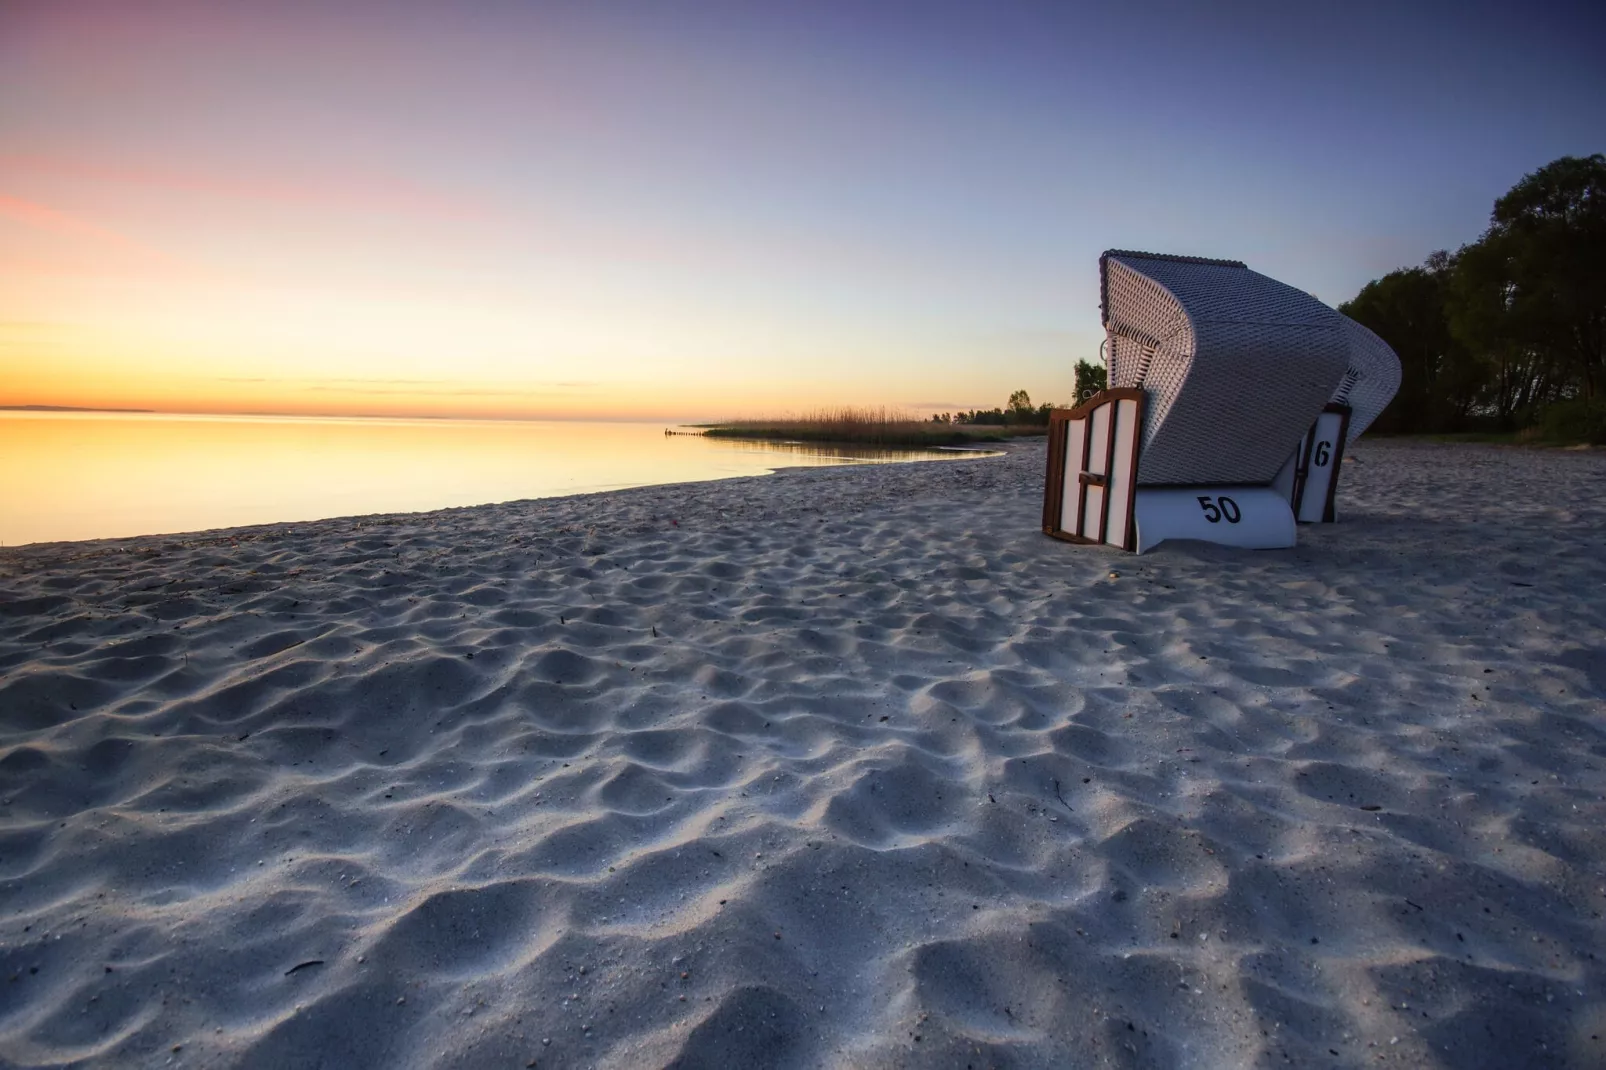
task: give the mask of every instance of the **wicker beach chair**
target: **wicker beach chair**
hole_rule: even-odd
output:
[[[1341,327],[1348,345],[1349,362],[1341,382],[1272,485],[1289,500],[1297,521],[1309,523],[1333,522],[1336,518],[1335,499],[1346,448],[1369,427],[1397,392],[1401,379],[1401,366],[1392,349],[1367,327],[1340,315]]]
[[[1349,344],[1350,361],[1339,387],[1330,402],[1347,406],[1352,410],[1347,426],[1346,443],[1352,443],[1374,422],[1398,391],[1402,376],[1401,364],[1393,350],[1371,330],[1351,319],[1340,316]]]
[[[1290,504],[1311,480],[1307,472],[1337,464],[1312,436],[1329,404],[1362,430],[1386,404],[1398,382],[1397,360],[1390,380],[1386,369],[1394,354],[1373,334],[1304,292],[1250,270],[1242,262],[1111,250],[1101,257],[1101,310],[1107,334],[1109,389],[1074,409],[1056,411],[1051,418],[1050,460],[1043,519],[1044,532],[1074,542],[1103,542],[1141,552],[1165,538],[1198,538],[1255,548],[1293,545],[1295,513]],[[1322,489],[1329,502],[1333,484],[1330,473]]]

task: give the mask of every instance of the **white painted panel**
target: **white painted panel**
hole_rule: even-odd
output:
[[[1338,447],[1342,424],[1342,417],[1336,413],[1324,413],[1317,418],[1308,464],[1307,474],[1296,517],[1303,522],[1322,522],[1329,489],[1338,476]]]
[[[1095,539],[1099,538],[1100,524],[1100,512],[1106,490],[1102,487],[1088,486],[1082,533],[1086,538]]]
[[[1135,480],[1135,465],[1137,434],[1137,402],[1123,399],[1116,404],[1116,428],[1115,451],[1111,466],[1110,499],[1110,516],[1106,542],[1116,546],[1124,546],[1126,538],[1129,506]]]
[[[1091,438],[1088,462],[1084,471],[1102,475],[1107,471],[1108,449],[1108,424],[1113,415],[1114,405],[1106,404],[1095,409],[1090,417],[1090,434]]]
[[[1085,420],[1078,419],[1066,422],[1066,461],[1062,486],[1061,511],[1059,522],[1060,529],[1071,534],[1080,534],[1080,517],[1077,512],[1083,443],[1087,428]]]
[[[1137,488],[1135,510],[1138,529],[1137,549],[1141,554],[1168,539],[1194,539],[1247,548],[1278,548],[1295,546],[1296,534],[1294,517],[1288,502],[1269,486],[1201,487],[1173,489]]]

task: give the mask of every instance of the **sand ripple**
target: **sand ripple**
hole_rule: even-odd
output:
[[[1183,544],[1140,559],[1056,543],[1037,534],[1041,445],[960,464],[833,470],[424,514],[3,551],[0,569],[0,1064],[283,1067],[766,1066],[1598,1066],[1606,1064],[1606,556],[1606,454],[1366,444],[1346,468],[1340,526],[1303,529],[1298,550],[1254,554]]]

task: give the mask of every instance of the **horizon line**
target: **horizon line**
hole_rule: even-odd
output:
[[[782,420],[796,418],[790,413],[755,417],[737,413],[714,419],[704,414],[688,416],[526,415],[503,415],[440,413],[383,413],[299,412],[274,410],[179,409],[60,405],[56,404],[23,403],[19,404],[0,404],[0,413],[18,412],[74,414],[164,415],[226,417],[263,417],[297,419],[449,420],[501,422],[598,422],[667,423],[679,426],[715,426],[755,419]],[[963,406],[934,406],[928,405],[882,406],[891,409],[938,412],[944,409],[963,413]]]
[[[73,414],[165,415],[188,416],[259,417],[302,419],[450,420],[502,422],[604,422],[669,423],[689,427],[695,418],[604,416],[538,416],[396,413],[349,413],[227,410],[192,410],[32,404],[0,404],[0,412],[23,412]]]

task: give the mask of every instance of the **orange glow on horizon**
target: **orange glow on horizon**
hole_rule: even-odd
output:
[[[656,420],[682,422],[777,416],[844,404],[882,405],[881,397],[852,398],[844,391],[799,384],[744,384],[719,388],[701,384],[648,384],[641,386],[574,381],[543,384],[337,378],[291,380],[245,378],[210,382],[132,374],[116,360],[89,366],[83,375],[62,374],[40,364],[8,367],[0,341],[0,408],[50,407],[105,410],[134,409],[161,413],[523,420]]]
[[[518,419],[607,419],[689,421],[775,416],[838,405],[882,405],[919,412],[1000,404],[994,364],[954,359],[968,346],[896,331],[855,329],[827,337],[809,337],[778,315],[667,296],[654,289],[652,271],[627,281],[622,292],[603,294],[548,263],[531,263],[527,275],[476,288],[437,282],[427,260],[380,264],[368,255],[350,267],[309,251],[300,271],[277,246],[220,269],[206,265],[219,254],[204,249],[156,250],[119,224],[8,194],[0,196],[0,405],[196,413]],[[937,375],[931,353],[949,360]]]

